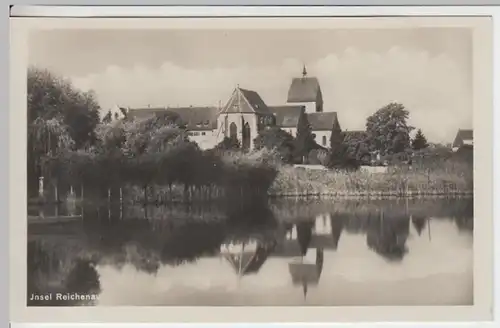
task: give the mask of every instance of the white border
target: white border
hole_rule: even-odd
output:
[[[375,14],[379,16],[406,15],[433,15],[437,16],[452,15],[464,15],[468,16],[479,15],[492,15],[496,20],[500,20],[500,8],[494,7],[373,7],[267,7],[177,7],[170,8],[162,7],[86,7],[70,7],[56,9],[55,7],[31,8],[31,14],[38,15],[42,13],[39,9],[43,10],[43,15],[63,17],[69,15],[82,17],[95,16],[119,17],[128,16],[142,17],[151,16],[158,17],[163,16],[167,17],[198,16],[251,16],[259,14],[259,16],[323,16],[327,15],[342,16],[370,16]],[[495,36],[494,41],[494,59],[500,52],[500,24],[495,21],[494,27]],[[434,325],[421,323],[407,324],[395,323],[390,325],[397,327],[419,327],[423,325],[433,327],[449,326],[450,324],[439,323]],[[493,322],[487,323],[461,323],[452,325],[459,327],[491,327],[496,326]],[[36,326],[59,327],[72,327],[77,325],[59,324],[43,324],[22,325],[18,324],[14,326],[32,327]],[[500,65],[494,64],[494,86],[497,87],[500,74]],[[374,323],[353,324],[341,323],[342,326],[373,327]],[[494,161],[498,164],[498,144],[493,144],[495,150]],[[495,236],[499,234],[499,224],[494,222]],[[494,302],[496,316],[499,316],[499,306]],[[500,133],[494,130],[494,140],[498,140]],[[498,99],[495,92],[494,107],[498,107]],[[498,115],[494,114],[494,122],[499,124]],[[498,275],[498,266],[495,260],[495,271]],[[495,184],[495,193],[498,192],[498,183]],[[21,7],[14,7],[12,11],[21,9]],[[495,239],[495,248],[500,244]],[[498,182],[498,178],[495,173],[494,180]],[[120,323],[118,327],[129,326]],[[159,326],[154,323],[148,326]],[[498,298],[498,290],[494,298]],[[215,327],[215,325],[206,325],[208,327]],[[217,327],[223,326],[218,323]],[[496,214],[497,206],[494,208]],[[288,324],[291,326],[296,324]]]
[[[95,6],[36,6],[16,5],[11,8],[11,16],[22,17],[149,17],[222,17],[233,16],[237,17],[254,16],[264,17],[275,16],[286,16],[297,17],[306,16],[310,17],[325,16],[406,16],[410,15],[423,16],[427,15],[436,16],[483,16],[498,15],[500,8],[492,6],[470,6],[442,7],[437,6],[419,7],[415,6],[409,7],[373,6],[285,6],[206,6],[105,6],[101,7]]]

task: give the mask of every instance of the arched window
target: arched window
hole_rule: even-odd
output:
[[[322,139],[322,145],[325,146],[326,146],[327,140],[326,136],[323,136]]]
[[[229,127],[229,137],[234,140],[237,140],[237,127],[235,123],[233,122],[232,122]]]
[[[244,124],[242,132],[242,147],[245,151],[246,150],[250,149],[251,131],[249,124],[248,125],[248,122]]]

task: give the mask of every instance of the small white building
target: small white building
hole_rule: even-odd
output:
[[[457,151],[460,147],[465,146],[473,146],[473,130],[471,129],[459,129],[452,145],[452,149],[453,151]]]

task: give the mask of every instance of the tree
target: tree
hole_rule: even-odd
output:
[[[57,158],[61,154],[73,148],[74,142],[70,136],[67,127],[57,118],[45,119],[38,116],[28,127],[28,159],[27,163],[28,183],[28,194],[31,196],[37,195],[38,177],[48,175],[49,178],[56,179],[59,173],[55,167],[51,167],[50,163],[56,163],[50,159]]]
[[[312,133],[312,129],[306,115],[302,114],[297,126],[297,133],[295,139],[293,150],[293,156],[295,160],[301,162],[308,153],[313,149],[319,148],[315,141]]]
[[[112,110],[109,110],[106,115],[102,118],[102,123],[107,124],[111,123],[113,119],[113,117],[111,111]]]
[[[355,170],[359,168],[359,162],[354,156],[349,153],[347,144],[343,142],[334,149],[330,150],[328,162],[327,167],[332,168],[348,170]]]
[[[95,95],[91,92],[83,92],[74,88],[70,82],[59,77],[46,70],[30,67],[27,76],[28,156],[27,162],[28,180],[28,191],[31,197],[37,193],[38,178],[42,173],[41,163],[45,161],[44,157],[54,156],[57,152],[67,150],[67,148],[76,149],[93,144],[96,140],[94,130],[99,122],[99,113],[100,108],[97,103]]]
[[[417,133],[416,133],[415,137],[412,141],[412,146],[413,150],[418,150],[423,149],[428,147],[429,145],[426,138],[423,134],[421,129],[418,129]]]
[[[356,132],[350,131],[352,132],[344,132],[344,142],[347,148],[347,154],[352,158],[354,158],[363,165],[366,165],[370,163],[371,157],[369,149],[369,145],[367,141],[367,137],[366,132],[362,131],[354,131]]]
[[[91,91],[87,92],[83,92],[77,89],[68,81],[46,70],[33,67],[28,68],[27,92],[28,108],[28,125],[40,117],[47,120],[54,118],[58,118],[63,124],[67,125],[70,136],[74,140],[76,149],[88,144],[92,144],[95,140],[94,129],[99,122],[99,114],[100,108],[97,102],[95,94]]]
[[[76,259],[73,268],[69,272],[65,280],[65,286],[68,292],[88,294],[99,293],[101,290],[99,275],[95,268],[93,263],[88,260],[84,259]]]
[[[281,129],[277,127],[270,127],[259,132],[258,136],[254,139],[255,148],[258,149],[266,148],[270,150],[274,149],[278,151],[282,159],[286,163],[291,163],[293,160],[295,147],[297,144],[294,139],[292,135]]]
[[[344,135],[338,123],[335,123],[333,127],[331,132],[330,143],[330,148],[333,152],[334,151],[341,146],[344,141]]]
[[[240,145],[239,141],[235,138],[228,137],[224,137],[224,139],[218,144],[215,147],[216,150],[236,150],[240,149]]]
[[[402,104],[396,103],[390,103],[376,112],[367,119],[366,128],[370,151],[376,152],[382,156],[395,154],[405,152],[410,146],[410,138],[409,134],[413,128],[407,124],[409,113]]]
[[[330,162],[340,163],[344,160],[347,150],[346,144],[344,142],[344,134],[341,129],[339,124],[336,122],[332,128],[330,140]]]

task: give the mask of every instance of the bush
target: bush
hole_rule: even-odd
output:
[[[328,158],[329,154],[328,151],[321,149],[314,149],[309,152],[308,157],[308,164],[315,165],[322,165],[326,167],[328,164]]]
[[[280,167],[277,176],[270,189],[271,195],[291,195],[296,196],[305,195],[324,195],[331,196],[346,195],[402,196],[408,193],[426,195],[456,193],[470,193],[473,189],[473,172],[471,166],[466,163],[449,161],[440,166],[432,169],[417,167],[408,168],[395,166],[390,168],[387,173],[374,174],[363,171],[350,172],[343,170],[322,171],[316,170],[298,170],[292,167]]]
[[[295,142],[293,136],[281,129],[277,127],[270,127],[260,131],[258,136],[254,139],[255,147],[258,150],[264,148],[279,153],[282,161],[289,164],[293,162],[294,158]]]

